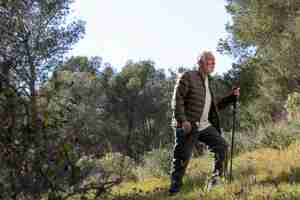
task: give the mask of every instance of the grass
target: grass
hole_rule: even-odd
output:
[[[152,177],[147,177],[141,180],[124,183],[113,189],[114,196],[112,200],[191,200],[195,199],[218,200],[232,200],[236,199],[247,200],[300,200],[300,143],[296,142],[285,149],[277,149],[265,148],[242,154],[234,159],[234,181],[231,183],[226,183],[222,186],[218,186],[209,192],[205,190],[206,181],[211,169],[212,156],[209,154],[200,158],[192,159],[189,165],[182,190],[178,195],[170,197],[167,192],[169,184],[169,177],[156,178]]]

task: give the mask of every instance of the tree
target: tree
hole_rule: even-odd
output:
[[[253,0],[255,1],[242,0],[236,1],[228,1],[227,11],[232,15],[233,24],[227,26],[230,34],[227,39],[220,42],[221,51],[225,52],[235,57],[241,71],[241,88],[245,84],[246,96],[244,92],[241,98],[247,104],[253,104],[253,99],[260,106],[256,107],[264,112],[263,118],[273,117],[282,112],[284,103],[289,93],[299,90],[299,46],[299,22],[300,16],[299,12],[300,8],[299,1],[295,0],[286,0],[282,1],[270,0],[265,1]],[[261,121],[261,117],[256,116],[257,119]]]
[[[140,159],[144,152],[158,146],[163,140],[168,133],[165,130],[170,128],[167,113],[169,107],[164,88],[166,88],[165,82],[166,78],[163,72],[154,68],[154,63],[150,61],[143,61],[135,63],[130,62],[123,68],[121,72],[112,77],[111,85],[107,91],[107,96],[109,104],[107,107],[107,113],[110,113],[112,123],[110,121],[111,127],[115,127],[122,131],[116,133],[122,136],[121,144],[126,144],[122,148],[128,155],[138,160]]]
[[[65,62],[61,65],[57,67],[56,71],[61,71],[65,70],[73,72],[89,72],[96,75],[97,74],[101,74],[102,60],[102,58],[100,57],[92,57],[89,59],[88,57],[84,56],[75,56],[77,57],[72,57],[70,58]]]
[[[0,126],[0,146],[2,147],[0,172],[1,170],[0,189],[5,199],[36,199],[41,197],[40,195],[49,190],[53,194],[60,190],[52,175],[48,174],[52,171],[51,169],[50,149],[62,153],[61,160],[66,159],[69,155],[65,144],[61,135],[55,131],[57,127],[45,127],[45,117],[40,110],[42,109],[40,99],[40,87],[47,79],[49,74],[56,65],[62,61],[63,56],[71,47],[75,43],[81,38],[84,32],[84,23],[81,21],[71,21],[66,25],[66,17],[70,11],[71,0],[56,0],[50,1],[46,0],[38,1],[34,0],[12,1],[5,0],[0,2],[0,11],[1,15],[0,24],[0,31],[1,35],[0,42],[0,62],[1,68],[0,72],[1,88],[0,96],[1,102],[1,119],[4,123]],[[73,180],[75,167],[71,169],[69,178]]]

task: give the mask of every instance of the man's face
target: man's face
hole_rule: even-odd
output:
[[[202,69],[204,73],[209,74],[213,72],[215,67],[215,58],[212,56],[211,56],[207,58],[205,63],[203,63]]]

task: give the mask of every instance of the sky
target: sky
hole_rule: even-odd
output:
[[[91,57],[98,56],[102,57],[104,62],[110,63],[115,69],[120,70],[126,63],[129,60],[136,62],[149,59],[155,62],[156,68],[160,68],[176,70],[179,67],[193,67],[196,63],[198,55],[204,50],[209,50],[215,53],[216,59],[216,65],[215,72],[221,74],[227,71],[231,68],[232,59],[228,56],[220,54],[216,52],[217,45],[220,38],[224,38],[228,35],[225,30],[225,24],[230,21],[230,17],[226,12],[225,7],[225,0],[189,0],[187,1],[179,0],[75,0],[72,8],[74,17],[81,19],[86,21],[86,32],[85,37],[76,44],[69,55],[76,56],[78,55]]]

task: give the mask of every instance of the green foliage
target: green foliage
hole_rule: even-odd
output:
[[[291,120],[299,118],[300,108],[300,93],[296,92],[293,93],[288,95],[288,97],[287,101],[286,106],[288,113],[289,120]]]
[[[60,0],[54,1],[25,1],[4,1],[0,3],[1,47],[8,47],[0,54],[0,101],[0,145],[1,149],[0,188],[5,199],[28,199],[46,197],[51,200],[69,197],[84,198],[89,195],[97,199],[96,194],[102,195],[122,179],[128,180],[145,179],[150,176],[162,177],[166,178],[169,174],[172,150],[168,147],[172,141],[171,116],[170,102],[177,74],[170,71],[171,76],[167,77],[163,70],[155,69],[153,61],[129,62],[118,74],[99,57],[88,58],[83,56],[73,57],[62,63],[62,57],[84,34],[84,24],[81,20],[65,24],[71,1]],[[215,75],[212,85],[218,97],[223,96],[234,84],[242,87],[238,117],[241,129],[237,132],[236,149],[239,153],[260,147],[284,148],[299,138],[300,125],[298,121],[299,111],[299,48],[299,4],[297,0],[270,0],[262,1],[234,0],[229,2],[227,9],[233,18],[233,24],[227,26],[230,36],[224,40],[220,41],[219,50],[234,57],[236,62],[230,71],[221,76]],[[194,186],[203,187],[205,179],[208,174],[207,161],[197,160],[187,172],[193,178],[187,179],[186,193]],[[287,177],[299,182],[299,168],[295,165],[279,177],[288,181]],[[286,109],[289,114],[289,122],[275,125],[270,123],[272,119]],[[223,128],[230,132],[232,111],[230,108],[222,113]],[[256,172],[251,162],[240,164],[242,174],[251,174]],[[208,195],[212,198],[220,199],[231,196],[224,190],[219,190]],[[186,199],[197,198],[193,193],[185,195]],[[156,180],[147,185],[152,188],[160,182]],[[282,193],[277,191],[275,198],[283,198]],[[231,134],[226,132],[225,136],[229,142]],[[256,195],[256,188],[252,194],[249,190],[244,193]],[[292,194],[284,198],[294,198]],[[143,163],[136,168],[138,162]]]
[[[283,149],[288,146],[296,140],[299,140],[300,136],[300,124],[298,120],[292,120],[288,122],[283,122],[275,124],[273,123],[267,123],[263,126],[258,126],[250,128],[249,129],[237,134],[236,142],[237,146],[236,147],[237,151],[243,152],[248,151],[254,149],[266,147],[266,148]]]
[[[133,170],[136,164],[135,163],[133,159],[129,157],[118,152],[114,152],[116,153],[109,153],[105,154],[105,156],[100,159],[99,162],[105,171],[111,174],[113,175],[111,176],[116,176],[123,179],[123,178],[127,180],[134,180],[136,179],[136,175],[134,174]]]
[[[51,197],[59,199],[60,195],[59,189],[68,189],[78,182],[78,169],[74,164],[78,158],[70,138],[65,135],[60,129],[63,123],[62,112],[51,115],[60,109],[56,107],[51,113],[47,112],[48,93],[44,96],[40,89],[48,79],[49,75],[57,64],[61,62],[63,55],[84,35],[84,23],[80,20],[65,20],[70,11],[70,5],[72,1],[68,0],[46,1],[48,0],[37,1],[28,0],[24,1],[0,1],[1,25],[0,29],[1,35],[0,44],[2,48],[0,58],[0,74],[1,78],[0,87],[1,91],[10,91],[14,94],[1,93],[0,120],[6,122],[0,126],[0,145],[3,153],[0,153],[1,164],[0,173],[6,172],[3,178],[4,184],[0,184],[0,190],[5,192],[1,198],[6,199],[39,199],[48,192]]]
[[[141,180],[145,178],[146,177],[161,177],[168,176],[170,171],[171,161],[172,158],[171,153],[172,153],[171,149],[164,148],[160,148],[158,149],[154,149],[146,153],[143,158],[142,166],[138,167],[136,171],[137,171],[138,176]]]
[[[107,105],[104,110],[109,113],[109,117],[114,120],[114,124],[119,130],[123,130],[118,133],[122,138],[128,155],[137,161],[140,160],[144,152],[156,147],[161,143],[165,143],[167,134],[171,129],[168,125],[171,121],[168,113],[170,110],[169,102],[171,98],[170,88],[169,83],[163,72],[154,68],[154,63],[150,61],[142,61],[136,63],[130,62],[123,68],[121,72],[112,77],[105,91],[107,95]]]
[[[253,100],[259,98],[259,106],[251,106],[251,110],[256,107],[255,112],[259,113],[261,108],[265,108],[264,112],[278,122],[278,117],[273,117],[280,115],[284,110],[283,106],[289,94],[299,89],[299,44],[300,44],[298,35],[299,25],[299,10],[300,8],[298,0],[289,0],[279,1],[273,0],[261,1],[257,0],[251,1],[244,0],[238,1],[228,1],[227,10],[231,15],[233,20],[227,27],[229,35],[226,39],[222,39],[219,44],[219,50],[224,53],[234,56],[238,67],[240,68],[241,78],[241,99],[242,105],[247,106],[253,104]]]
[[[258,141],[261,143],[260,146],[264,146],[279,149],[281,149],[286,147],[296,140],[300,138],[300,132],[297,130],[275,126],[276,127],[268,127],[261,129],[257,132],[262,135],[262,137],[261,141]]]
[[[206,179],[208,178],[207,167],[212,158],[208,156],[191,160],[192,167],[189,167],[187,176],[184,180],[184,184],[181,191],[174,196],[169,196],[167,190],[170,183],[168,178],[162,177],[158,178],[148,177],[142,180],[135,182],[127,182],[115,188],[116,194],[113,199],[129,199],[164,200],[198,199],[217,200],[221,199],[225,200],[240,199],[246,200],[267,199],[273,199],[284,200],[282,199],[294,200],[298,199],[300,185],[299,170],[300,161],[298,156],[299,152],[299,143],[297,142],[284,149],[278,150],[267,148],[259,148],[250,152],[246,152],[236,157],[233,162],[234,164],[233,169],[234,175],[233,183],[225,182],[209,191],[206,190]]]
[[[61,71],[80,72],[88,72],[92,74],[100,74],[100,73],[102,66],[102,58],[100,57],[93,57],[89,58],[84,56],[75,56],[77,57],[72,57],[67,60],[66,62],[61,65],[57,67],[56,71]]]
[[[91,170],[95,168],[101,168],[101,170],[103,170],[100,163],[99,164],[99,159],[94,158],[90,156],[83,156],[76,162],[76,166],[80,167],[81,171],[86,174]]]
[[[275,200],[297,200],[300,194],[300,192],[296,190],[294,191],[292,191],[288,193],[285,191],[279,192],[281,193],[275,194],[272,198]]]
[[[248,105],[247,106],[242,104],[239,108],[240,108],[240,127],[242,130],[246,130],[258,127],[271,121],[270,114],[269,114],[271,111],[269,107],[264,104],[265,103],[260,100],[262,99],[256,99],[258,100],[254,100]]]

